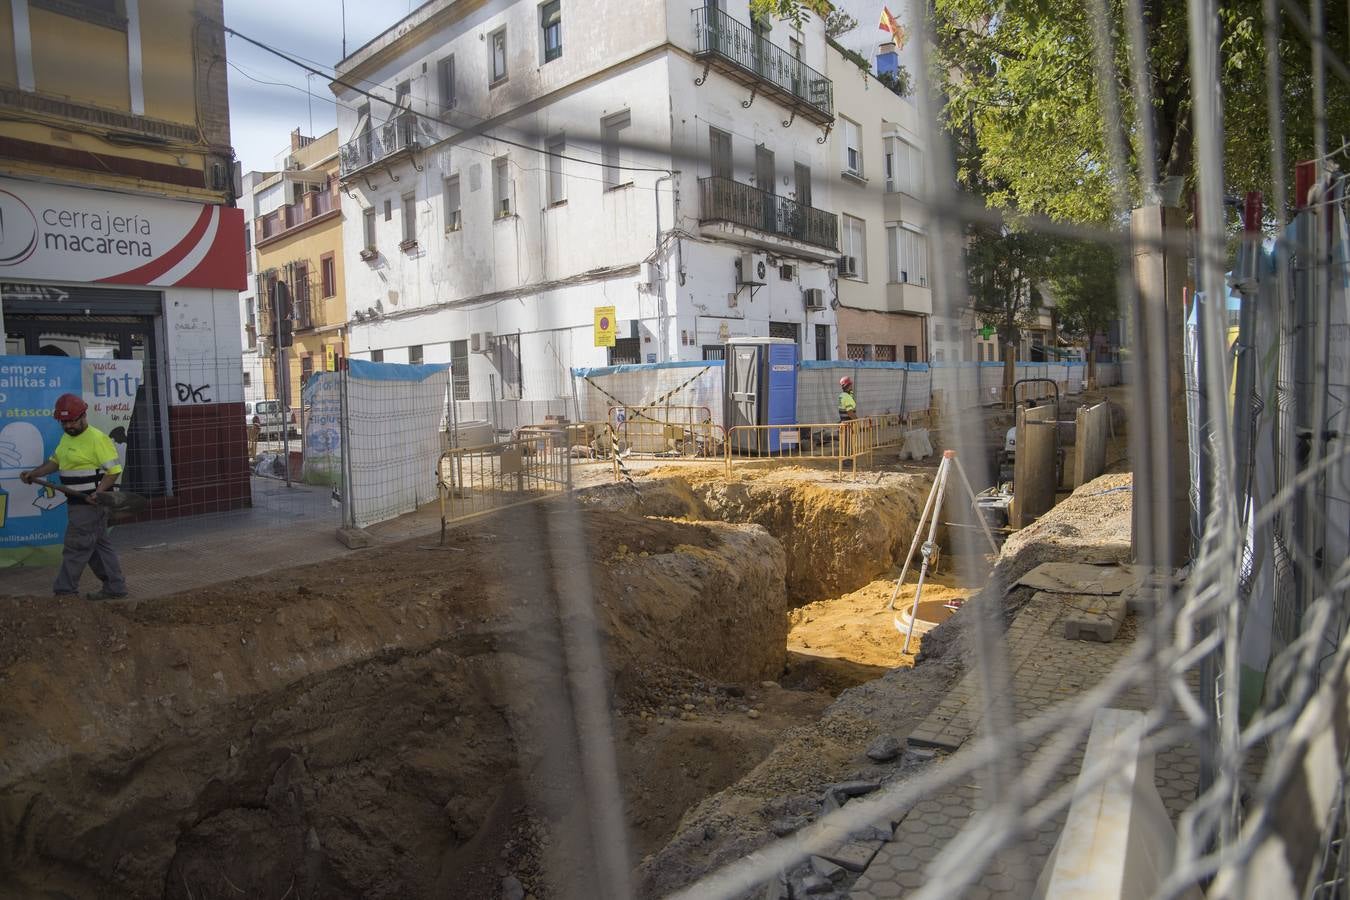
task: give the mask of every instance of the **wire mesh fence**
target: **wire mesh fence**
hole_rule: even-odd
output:
[[[1130,622],[1118,644],[1094,656],[1075,647],[1047,664],[1035,651],[1059,620],[1005,599],[1025,573],[985,557],[967,508],[952,514],[961,577],[984,588],[953,620],[963,650],[959,683],[936,711],[931,743],[944,751],[940,764],[913,766],[864,799],[823,805],[810,825],[681,885],[681,897],[743,897],[846,842],[873,845],[850,877],[856,896],[1026,895],[1044,877],[1075,799],[1131,770],[1148,792],[1170,783],[1165,825],[1175,830],[1140,892],[1157,896],[1346,897],[1346,762],[1350,757],[1350,613],[1350,265],[1346,149],[1328,146],[1328,95],[1344,96],[1348,33],[1323,5],[1274,0],[1242,6],[1202,0],[1172,5],[1097,1],[1073,9],[1077,52],[1091,56],[1090,90],[1074,104],[1098,107],[1101,134],[1078,133],[1097,204],[1087,222],[1038,202],[1011,211],[957,187],[970,171],[949,129],[955,116],[924,77],[916,84],[935,313],[957,321],[995,278],[978,268],[978,233],[1069,238],[1114,256],[1109,280],[1129,332],[1126,361],[1086,367],[1058,362],[1012,362],[1011,375],[1046,379],[1070,395],[1127,380],[1136,574]],[[914,416],[942,407],[943,438],[966,460],[988,457],[992,438],[970,410],[1012,400],[1003,363],[821,365],[804,368],[797,419],[822,424],[725,427],[719,361],[570,369],[559,359],[527,377],[498,366],[479,400],[460,396],[452,367],[357,362],[307,381],[296,400],[264,359],[160,358],[147,345],[141,386],[125,429],[126,486],[151,498],[151,516],[255,513],[258,529],[374,525],[434,504],[444,525],[562,495],[573,486],[573,458],[632,454],[732,461],[756,454],[843,462],[898,444]],[[579,528],[533,513],[511,519],[568,560],[550,586],[565,614],[544,616],[559,633],[557,734],[585,749],[574,778],[588,826],[572,835],[597,896],[630,894],[618,797],[612,721]],[[953,1],[914,26],[915,71],[958,70],[947,28],[989,39],[1015,20]],[[963,813],[928,838],[914,879],[880,863],[914,849],[903,835],[936,805]],[[1184,129],[1193,170],[1163,174],[1157,109],[1185,108],[1167,140]],[[1232,35],[1256,36],[1247,70],[1264,65],[1265,90],[1253,99],[1227,73]],[[1226,102],[1267,120],[1268,147],[1234,146],[1225,129]],[[1228,192],[1241,177],[1271,189],[1268,211],[1236,225]],[[1102,708],[1132,710],[1121,738],[1089,758],[1085,748]],[[833,423],[839,372],[859,383],[860,421]],[[1311,131],[1295,160],[1285,134],[1308,120]],[[1001,287],[1015,295],[1033,280],[1019,271]],[[1173,72],[1155,71],[1159,57],[1180,47]],[[1179,211],[1183,185],[1194,189],[1188,215]],[[997,80],[999,65],[963,73]],[[1038,382],[1027,395],[1054,394]]]

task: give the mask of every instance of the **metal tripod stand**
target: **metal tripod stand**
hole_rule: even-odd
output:
[[[950,472],[954,468],[959,476],[973,508],[976,501],[976,495],[954,450],[945,450],[934,480],[926,505],[915,530],[915,534],[888,606],[893,614],[893,621],[897,629],[905,634],[903,652],[908,653],[915,624],[923,586],[937,550],[936,531]],[[908,628],[894,614],[896,600],[902,588],[915,551],[919,547],[925,521],[929,522],[927,539],[921,544],[922,563],[911,609]],[[998,553],[998,547],[984,517],[977,512],[976,516],[993,552]]]

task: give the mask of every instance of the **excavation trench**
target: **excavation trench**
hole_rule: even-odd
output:
[[[788,655],[790,619],[823,598],[864,590],[905,551],[927,486],[918,476],[889,476],[872,485],[836,484],[812,476],[732,480],[689,474],[645,480],[638,495],[608,488],[581,493],[579,506],[557,503],[507,511],[451,533],[452,550],[427,550],[416,542],[376,548],[338,561],[140,603],[101,605],[38,598],[0,603],[0,897],[497,897],[509,875],[537,898],[583,895],[598,875],[579,863],[603,811],[586,806],[585,773],[607,765],[594,748],[615,748],[632,864],[662,848],[687,809],[732,783],[768,754],[786,729],[817,717],[836,689],[871,673],[823,673]],[[613,737],[594,734],[599,702],[612,713]]]

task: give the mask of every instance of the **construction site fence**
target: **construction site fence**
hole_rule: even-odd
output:
[[[854,469],[863,464],[870,464],[873,454],[881,450],[901,447],[907,429],[905,418],[899,414],[887,414],[842,422],[805,424],[749,425],[734,426],[726,432],[724,460],[728,475],[735,464],[767,460],[795,463],[830,463],[841,473],[847,468]]]
[[[953,409],[1004,403],[1004,364],[1000,362],[956,362],[914,363],[829,360],[800,362],[798,372],[796,419],[806,422],[829,421],[837,416],[840,377],[849,376],[852,381],[859,416],[899,414],[913,418],[940,408]],[[617,407],[662,418],[659,409],[707,408],[712,423],[724,427],[722,360],[708,360],[626,365],[572,370],[575,398],[567,417],[577,421],[605,421],[608,411]],[[1078,395],[1089,387],[1086,361],[1015,363],[1015,379],[1048,379],[1058,384],[1061,397]],[[1094,371],[1097,389],[1122,383],[1120,363],[1096,363]],[[543,410],[554,416],[567,405],[563,400],[529,405],[530,422],[544,421]],[[1019,397],[1045,398],[1053,393],[1045,383],[1033,383],[1018,390]],[[469,407],[465,415],[480,415],[484,411]]]
[[[572,485],[572,460],[569,446],[555,442],[552,435],[534,435],[487,446],[449,449],[441,454],[436,464],[436,479],[442,526],[494,511],[536,501],[568,491]]]

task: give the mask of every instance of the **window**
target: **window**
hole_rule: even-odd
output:
[[[410,103],[411,85],[409,80],[404,80],[397,83],[396,87],[395,102],[395,106],[400,110],[410,108]]]
[[[382,350],[371,350],[371,362],[384,362],[384,351]]]
[[[889,280],[894,283],[901,283],[927,287],[929,275],[929,249],[926,235],[914,228],[902,225],[887,226],[888,248],[891,268]]]
[[[893,157],[893,176],[888,173],[887,191],[901,191],[914,196],[921,196],[924,181],[923,156],[919,148],[900,138],[887,138],[888,157]]]
[[[873,358],[875,361],[888,362],[893,362],[897,361],[895,345],[875,345],[873,349]]]
[[[718,129],[709,127],[711,171],[712,176],[729,180],[733,178],[733,167],[731,135]]]
[[[251,384],[251,373],[245,371],[241,374],[243,374],[243,386],[248,388]]]
[[[560,135],[546,142],[546,150],[549,155],[547,159],[547,196],[549,205],[554,206],[565,202],[566,198],[562,155],[567,151],[564,137]]]
[[[384,202],[384,220],[389,222],[392,218],[392,200],[387,198]]]
[[[522,368],[522,362],[520,354],[520,334],[510,334],[495,337],[495,363],[499,373],[500,399],[521,399]]]
[[[335,254],[331,252],[321,255],[321,297],[326,298],[335,296],[336,292],[335,261]]]
[[[895,176],[895,160],[894,143],[893,139],[887,139],[884,160],[885,189],[888,193],[897,190]]]
[[[460,230],[462,226],[461,209],[460,181],[457,175],[444,179],[445,228],[447,232]]]
[[[933,354],[933,358],[934,362],[945,362],[945,351],[941,349],[936,349]]]
[[[301,384],[303,385],[308,382],[314,372],[314,360],[312,354],[305,354],[300,357],[301,371]]]
[[[451,372],[453,400],[470,400],[468,368],[468,340],[457,340],[451,342]]]
[[[411,345],[408,349],[409,364],[414,365],[419,365],[423,364],[424,355],[423,354],[423,345]]]
[[[291,276],[291,294],[293,306],[293,314],[297,328],[309,328],[313,326],[310,298],[309,272],[307,263],[295,263]]]
[[[453,109],[456,105],[455,67],[454,56],[452,55],[438,61],[438,77],[440,104],[443,110]]]
[[[846,347],[848,361],[870,361],[872,358],[872,345],[849,343]]]
[[[508,169],[509,161],[507,157],[501,157],[493,161],[494,181],[494,218],[501,218],[510,216],[513,211],[510,174]]]
[[[917,347],[914,345],[904,345],[903,354],[904,352],[904,361],[907,363],[914,363],[918,361]],[[893,359],[894,348],[891,348]]]
[[[865,237],[865,221],[842,213],[840,217],[841,237],[841,251],[843,256],[853,258],[854,273],[851,277],[865,281],[867,276]]]
[[[630,111],[624,111],[610,116],[602,120],[602,139],[601,154],[604,171],[604,182],[607,189],[612,189],[631,182],[620,168],[620,144],[622,132],[629,127],[631,120]]]
[[[864,175],[861,130],[858,124],[840,116],[843,127],[844,149],[843,167],[845,173],[860,178]]]
[[[771,321],[769,324],[769,337],[786,338],[791,340],[795,343],[799,343],[800,339],[799,335],[800,327],[799,323],[787,322],[779,322]]]
[[[614,346],[609,348],[608,359],[608,365],[640,364],[642,360],[641,355],[641,338],[616,338]]]
[[[489,38],[490,64],[489,62],[490,85],[494,85],[503,81],[507,78],[507,48],[506,29],[503,27],[493,32]]]
[[[372,252],[376,251],[376,211],[373,208],[364,210],[364,221],[365,249]]]
[[[756,145],[755,168],[755,180],[757,188],[769,194],[776,194],[775,157],[773,151],[768,149],[764,144]]]
[[[816,360],[828,360],[831,358],[829,337],[829,325],[816,324],[815,330]]]
[[[252,247],[252,227],[251,223],[246,223],[244,231],[246,274],[253,272]]]
[[[544,63],[560,58],[562,52],[561,15],[560,0],[553,0],[540,5],[540,23]]]
[[[933,325],[933,340],[936,342],[940,342],[944,340],[945,331],[943,325],[935,322]]]
[[[812,203],[811,170],[809,166],[798,163],[794,166],[796,197],[797,203],[804,207],[810,207]]]
[[[416,221],[417,214],[415,192],[402,195],[402,211],[403,243],[404,247],[417,244]]]
[[[702,356],[702,360],[725,360],[725,345],[721,344],[706,344],[701,346]]]

